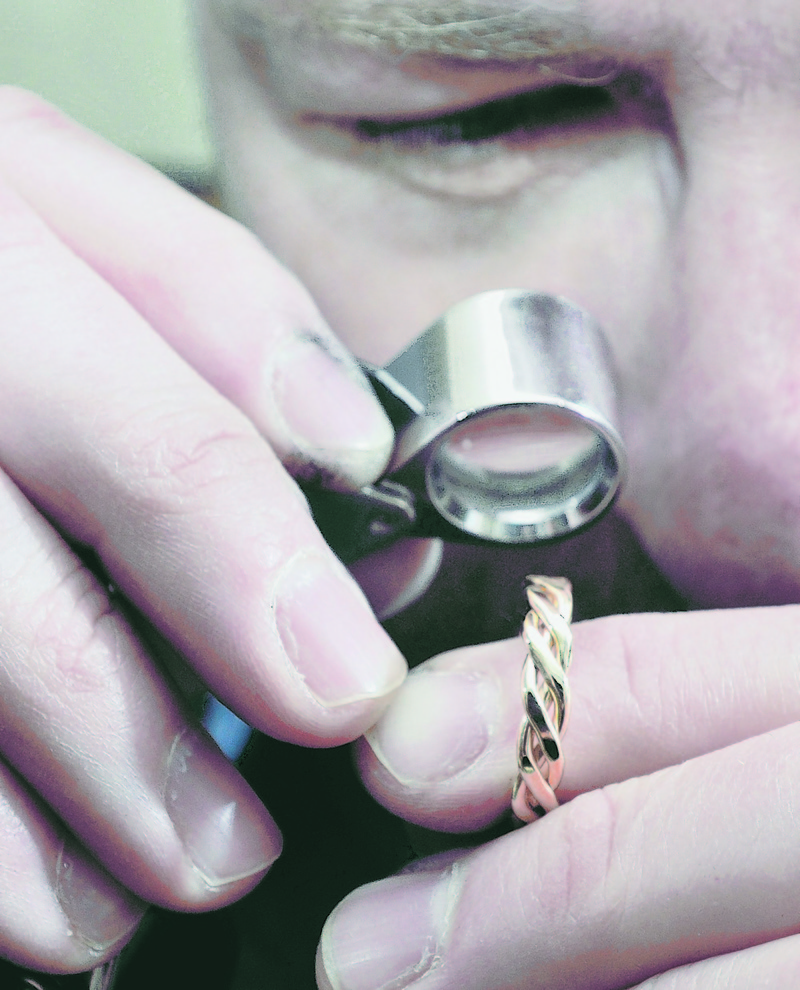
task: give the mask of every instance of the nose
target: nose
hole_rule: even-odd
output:
[[[734,102],[691,122],[685,137],[685,199],[673,237],[672,274],[649,335],[651,381],[628,390],[632,397],[626,416],[633,475],[626,508],[662,568],[684,592],[705,606],[797,601],[800,597],[800,127],[800,106],[776,107],[772,93],[768,98]]]

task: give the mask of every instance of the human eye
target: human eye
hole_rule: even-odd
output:
[[[316,123],[349,136],[352,155],[367,166],[379,166],[418,187],[439,193],[480,199],[511,195],[536,178],[545,160],[552,164],[554,155],[563,160],[584,154],[589,147],[625,132],[642,130],[666,133],[673,131],[669,107],[657,78],[638,69],[618,69],[598,83],[556,81],[550,85],[514,93],[450,111],[417,116],[372,116],[317,118]]]
[[[365,142],[392,142],[400,147],[417,148],[432,145],[476,144],[517,136],[543,134],[555,127],[574,126],[606,118],[613,112],[615,101],[607,88],[587,87],[566,84],[539,91],[520,93],[453,112],[415,119],[387,120],[362,118],[349,125],[357,138]]]
[[[383,179],[410,192],[450,200],[500,203],[530,187],[542,187],[546,177],[570,176],[642,145],[642,131],[674,137],[666,91],[670,68],[652,55],[588,47],[506,62],[469,60],[443,56],[387,56],[329,40],[323,43],[312,34],[304,41],[279,26],[278,22],[242,21],[231,23],[230,33],[269,116],[287,137],[321,167],[346,166],[336,174],[383,185]]]

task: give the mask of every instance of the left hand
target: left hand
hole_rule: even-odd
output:
[[[408,873],[359,889],[338,906],[325,926],[318,956],[318,982],[324,989],[527,990],[619,990],[646,982],[647,990],[690,990],[711,985],[733,990],[796,986],[800,963],[800,842],[798,836],[800,761],[800,606],[735,611],[614,617],[576,625],[571,678],[574,706],[564,745],[567,770],[558,797],[567,804],[534,823],[470,852],[421,861]],[[374,795],[396,813],[425,826],[456,832],[481,828],[508,807],[521,709],[519,678],[525,648],[516,640],[447,653],[416,669],[358,754],[364,779]]]

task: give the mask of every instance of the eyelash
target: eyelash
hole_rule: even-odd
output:
[[[670,112],[662,94],[652,79],[637,72],[622,72],[611,84],[600,86],[582,86],[571,84],[557,84],[545,89],[513,95],[462,110],[432,117],[409,120],[382,120],[360,119],[346,126],[363,143],[375,144],[388,142],[411,150],[433,145],[478,144],[513,135],[540,136],[550,130],[606,123],[639,123],[662,130],[671,128]]]

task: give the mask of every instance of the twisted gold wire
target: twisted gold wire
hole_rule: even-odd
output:
[[[572,654],[572,586],[566,578],[527,576],[526,592],[530,609],[525,618],[522,633],[528,649],[522,672],[522,692],[525,715],[520,728],[518,748],[518,775],[512,794],[512,811],[523,822],[534,821],[559,805],[555,793],[563,774],[564,762],[561,740],[569,717],[570,695],[567,674]]]

